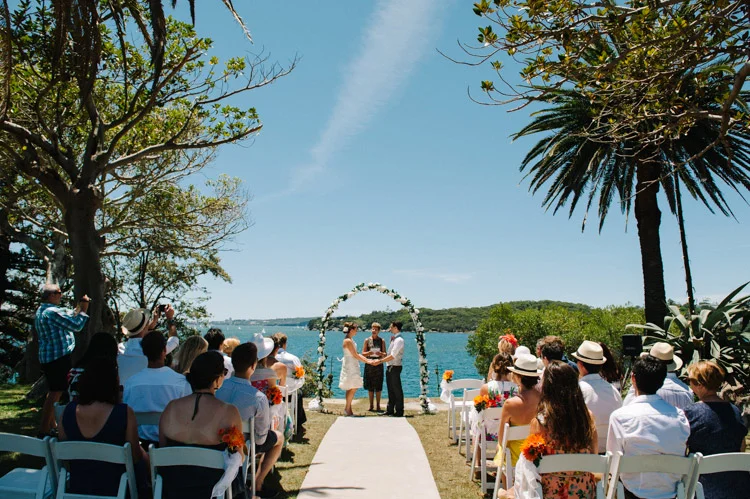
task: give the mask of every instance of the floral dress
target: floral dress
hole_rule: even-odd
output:
[[[504,402],[518,393],[518,389],[514,382],[506,381],[497,381],[493,380],[488,383],[488,398],[493,401],[492,407],[502,407]],[[499,430],[499,419],[492,421],[485,421],[485,436],[487,441],[497,442]],[[479,427],[481,418],[479,412],[472,406],[469,417],[471,432],[474,437],[478,437],[480,433]]]
[[[588,472],[560,472],[558,473],[547,473],[541,474],[541,480],[543,495],[544,499],[596,499],[596,480],[593,474]],[[561,450],[554,450],[553,454],[561,454],[570,453]],[[579,451],[579,453],[589,453],[588,449]]]

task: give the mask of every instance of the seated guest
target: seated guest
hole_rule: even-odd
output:
[[[539,375],[543,372],[537,369],[537,358],[532,355],[523,354],[516,357],[513,365],[507,368],[512,373],[511,380],[517,385],[519,390],[517,394],[505,401],[502,409],[498,435],[498,442],[503,442],[504,424],[508,423],[512,426],[521,426],[528,425],[536,416],[541,395],[535,388],[539,380]],[[511,463],[514,467],[520,455],[523,440],[514,440],[507,443],[511,456]],[[496,465],[501,466],[504,456],[499,451],[494,458]]]
[[[140,340],[148,333],[156,328],[162,310],[157,306],[152,313],[145,309],[140,308],[129,311],[124,318],[122,324],[123,333],[128,337],[127,341],[118,345],[118,367],[121,383],[125,383],[129,377],[146,367],[147,361],[140,346]],[[167,319],[168,332],[167,349],[168,355],[179,345],[179,341],[174,320],[175,310],[169,305],[165,305],[164,312]]]
[[[273,335],[273,340],[279,344],[279,348],[276,354],[276,359],[286,365],[291,374],[298,367],[303,367],[299,357],[291,353],[286,350],[288,341],[287,337],[283,332],[278,332]],[[303,431],[302,425],[304,425],[307,419],[304,409],[303,397],[301,392],[301,388],[304,382],[304,378],[295,381],[299,389],[297,397],[297,426],[296,430],[298,433]],[[287,382],[287,385],[294,389],[294,384]]]
[[[287,377],[289,373],[287,366],[276,358],[276,355],[280,346],[278,340],[272,337],[273,345],[273,350],[264,360],[265,365],[276,373],[277,384],[280,386],[287,386]]]
[[[242,421],[237,407],[214,398],[216,391],[222,386],[226,373],[221,353],[209,351],[196,357],[187,378],[193,390],[192,394],[172,401],[168,404],[161,416],[159,427],[159,447],[182,446],[198,447],[222,451],[226,449],[226,443],[222,442],[219,431],[234,426],[241,429]],[[159,469],[158,473],[162,476],[164,487],[163,497],[167,499],[202,498],[210,498],[213,487],[223,475],[223,470],[219,470],[189,466],[173,466]]]
[[[552,335],[548,335],[541,339],[537,344],[537,354],[544,364],[546,366],[550,361],[559,360],[566,363],[571,366],[574,370],[578,370],[577,364],[566,357],[564,352],[565,350],[565,344],[561,337]]]
[[[267,396],[251,385],[249,380],[255,370],[257,363],[257,347],[252,343],[244,343],[235,348],[232,356],[232,360],[235,372],[233,377],[225,379],[224,384],[216,393],[216,398],[233,405],[238,409],[243,420],[254,418],[254,426],[256,453],[265,453],[256,475],[256,494],[261,496],[266,495],[262,485],[267,475],[271,470],[280,456],[284,441],[283,436],[277,431],[271,429],[271,417]]]
[[[598,453],[605,453],[607,434],[604,428],[608,425],[611,413],[622,406],[622,399],[618,390],[599,375],[601,367],[606,361],[601,347],[598,343],[590,341],[584,341],[578,349],[572,356],[576,358],[580,377],[579,386],[588,409],[594,416],[595,424],[603,427],[598,442]]]
[[[507,354],[510,358],[515,354],[518,347],[518,342],[514,335],[509,333],[499,337],[498,346],[498,354]],[[492,364],[489,369],[488,374],[486,379],[490,381],[494,380],[494,372]],[[523,351],[519,353],[530,353],[530,351],[526,352]]]
[[[699,452],[705,455],[739,452],[745,452],[745,440],[748,430],[738,407],[720,398],[717,394],[724,381],[724,370],[713,361],[700,361],[687,367],[689,385],[701,401],[684,410],[690,424],[690,435],[688,439],[689,452]],[[705,499],[732,499],[738,497],[738,490],[750,491],[750,472],[743,471],[739,472],[726,472],[702,475],[699,478],[704,490]]]
[[[192,363],[196,357],[208,350],[208,344],[206,340],[200,336],[195,335],[187,338],[178,350],[177,350],[173,367],[175,371],[183,375],[189,372]]]
[[[538,413],[530,424],[530,434],[540,434],[551,448],[554,454],[596,453],[598,440],[594,416],[586,407],[578,381],[578,374],[569,365],[558,360],[548,364],[544,372],[543,388]],[[585,499],[594,499],[596,495],[596,481],[592,473],[576,472],[561,472],[541,474],[541,485],[544,499],[572,498]],[[516,491],[512,489],[498,497],[525,497],[522,490]]]
[[[674,356],[674,351],[672,346],[665,342],[658,342],[653,345],[648,353],[642,353],[641,356],[650,355],[664,363],[668,373],[664,383],[657,393],[662,399],[680,409],[684,409],[691,405],[694,401],[694,394],[687,385],[680,380],[675,373],[682,367],[683,361],[678,357]],[[631,386],[624,400],[623,405],[627,405],[631,403],[635,397],[635,391],[633,386]]]
[[[506,353],[500,353],[495,356],[490,366],[490,371],[489,382],[482,385],[480,389],[480,394],[494,397],[505,392],[510,392],[513,394],[518,391],[518,387],[512,380],[512,375],[509,369],[513,365],[513,361],[510,355]]]
[[[88,361],[78,380],[78,400],[66,405],[59,428],[59,437],[61,441],[78,441],[104,443],[121,446],[129,441],[131,447],[134,463],[146,463],[148,458],[139,444],[134,410],[123,403],[119,403],[120,387],[117,371],[117,365],[113,358],[97,357]],[[69,493],[108,496],[117,495],[121,475],[125,466],[93,460],[76,460],[69,463],[70,476],[68,489]],[[144,469],[143,482],[138,485],[146,485],[145,466],[137,465],[137,470]]]
[[[208,351],[215,351],[221,354],[226,368],[228,372],[228,376],[232,376],[233,369],[230,357],[223,352],[225,337],[221,329],[217,328],[210,328],[204,336],[204,338],[208,344]]]
[[[620,450],[625,457],[643,455],[669,455],[684,456],[690,431],[689,423],[683,411],[668,403],[657,394],[667,375],[667,364],[649,354],[634,360],[631,377],[636,396],[630,404],[614,411],[611,415],[606,449],[614,454]],[[675,497],[679,475],[662,473],[621,473],[620,478],[625,489],[625,498],[659,499]]]
[[[115,338],[111,334],[100,332],[92,336],[86,351],[82,357],[68,373],[68,392],[70,401],[77,401],[78,397],[77,385],[80,376],[84,371],[87,364],[93,359],[99,357],[104,357],[110,359],[116,363],[118,351],[118,346]]]
[[[250,379],[253,386],[267,394],[268,387],[274,386],[283,386],[286,381],[286,366],[282,363],[277,361],[273,355],[279,346],[272,339],[263,337],[261,333],[256,333],[251,340],[256,346],[258,353],[258,365]],[[272,428],[281,430],[286,440],[290,440],[293,430],[293,423],[284,404],[271,405],[272,423]]]
[[[606,359],[606,361],[601,367],[599,372],[600,376],[615,387],[619,393],[621,389],[622,373],[619,365],[611,350],[604,343],[600,342],[599,345],[601,346],[603,354]]]
[[[124,388],[123,401],[127,404],[136,412],[162,412],[170,401],[191,394],[191,389],[184,376],[165,366],[166,350],[166,340],[161,332],[151,331],[141,341],[142,349],[148,361],[147,367],[129,378],[125,383]],[[146,449],[149,443],[155,443],[159,441],[158,425],[141,425],[138,429],[139,437],[146,442]]]
[[[265,392],[269,386],[277,386],[277,376],[276,372],[266,365],[265,359],[268,358],[274,349],[274,343],[272,339],[263,337],[262,333],[255,333],[250,342],[255,344],[257,351],[258,365],[250,378],[251,383],[259,390]]]
[[[222,347],[222,353],[231,358],[232,353],[237,346],[242,342],[236,337],[226,338]]]

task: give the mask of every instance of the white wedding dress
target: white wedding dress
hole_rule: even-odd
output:
[[[344,349],[344,354],[339,384],[339,388],[344,391],[352,389],[363,388],[363,380],[360,371],[359,361],[352,355],[348,349]],[[357,350],[357,345],[352,341],[354,344],[354,349]]]

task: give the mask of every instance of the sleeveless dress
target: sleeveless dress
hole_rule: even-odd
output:
[[[360,373],[359,362],[349,351],[348,349],[344,349],[344,354],[340,378],[339,384],[339,388],[344,391],[352,389],[363,388],[363,380]],[[357,348],[356,343],[353,342],[355,351]]]
[[[566,499],[570,498],[583,499],[596,499],[596,479],[592,473],[584,472],[560,472],[558,473],[545,473],[541,474],[541,481],[544,499]],[[575,453],[559,450],[553,450],[553,454]],[[589,449],[584,449],[577,453],[589,453]]]
[[[376,366],[365,364],[364,369],[364,377],[363,381],[364,389],[373,392],[381,392],[383,387],[384,373],[384,368],[383,364]],[[375,343],[372,337],[370,337],[365,340],[365,347],[369,346],[369,350],[379,347],[382,352],[386,351],[384,338],[378,337],[379,343]],[[368,357],[375,359],[378,357]]]
[[[74,460],[69,462],[69,492],[77,494],[113,496],[117,495],[121,475],[126,471],[124,465],[93,460]],[[127,440],[126,434],[127,422],[127,405],[121,403],[114,406],[107,420],[101,430],[91,438],[84,438],[77,423],[76,412],[77,402],[70,402],[65,408],[62,418],[62,424],[68,441],[80,441],[102,443],[123,446]]]

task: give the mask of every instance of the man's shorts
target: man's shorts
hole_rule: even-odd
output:
[[[71,355],[66,355],[49,363],[41,364],[41,369],[47,381],[49,391],[56,392],[63,392],[67,390],[68,386],[68,374],[72,366]]]
[[[273,431],[269,431],[266,439],[264,443],[260,445],[256,444],[255,449],[256,453],[265,453],[271,450],[276,444],[278,439],[276,433]]]

